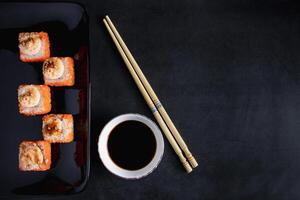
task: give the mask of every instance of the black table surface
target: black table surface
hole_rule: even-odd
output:
[[[229,199],[290,199],[300,199],[300,79],[300,7],[298,1],[280,0],[192,0],[188,1],[174,0],[149,1],[145,0],[83,0],[79,2],[86,6],[90,22],[90,58],[92,94],[91,149],[91,169],[89,181],[84,191],[78,194],[69,196],[54,196],[55,199]],[[139,113],[154,119],[128,72],[102,22],[104,14],[109,14],[162,102],[193,153],[199,162],[199,167],[190,174],[185,173],[177,157],[166,140],[164,156],[158,168],[151,174],[143,179],[131,181],[118,178],[106,170],[98,157],[97,148],[98,135],[103,127],[111,118],[124,113]],[[21,196],[28,199],[33,196]]]

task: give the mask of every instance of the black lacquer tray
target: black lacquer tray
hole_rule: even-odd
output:
[[[88,24],[88,18],[85,10],[81,5],[73,3],[0,3],[0,61],[1,65],[0,72],[0,88],[1,92],[0,105],[0,130],[1,134],[0,157],[1,162],[0,169],[0,195],[5,196],[24,194],[32,195],[39,194],[61,194],[78,192],[83,189],[88,179],[90,164],[89,140],[90,104],[90,88],[88,54],[89,43]],[[51,44],[51,56],[70,56],[74,58],[76,83],[73,87],[51,87],[52,101],[52,113],[70,113],[74,115],[74,131],[75,137],[74,142],[65,144],[52,144],[52,165],[50,170],[43,172],[22,172],[18,170],[18,144],[24,140],[37,140],[42,139],[41,126],[41,116],[26,117],[18,114],[17,89],[20,84],[43,84],[41,63],[24,63],[19,60],[18,41],[18,32],[44,31],[48,32]]]

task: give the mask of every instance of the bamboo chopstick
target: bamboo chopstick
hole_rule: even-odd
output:
[[[128,69],[134,80],[145,100],[147,104],[151,110],[154,116],[158,122],[166,137],[175,151],[183,165],[186,171],[189,173],[193,170],[192,169],[190,165],[187,161],[182,152],[180,148],[173,137],[165,123],[160,115],[151,99],[134,70],[131,64],[126,55],[112,31],[110,27],[105,19],[103,19],[103,21],[106,27],[116,46]]]
[[[144,75],[136,61],[127,47],[125,43],[120,35],[112,22],[108,16],[106,14],[105,18],[111,28],[111,29],[113,33],[117,39],[120,45],[124,51],[136,73],[144,86],[151,99],[161,115],[163,119],[166,123],[172,134],[176,140],[182,150],[193,168],[197,168],[198,164],[196,160],[193,156],[180,134],[175,126],[164,108]]]

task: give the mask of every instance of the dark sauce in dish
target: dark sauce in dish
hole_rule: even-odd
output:
[[[111,158],[114,162],[116,164],[120,167],[129,170],[137,170],[142,168],[146,166],[151,161],[154,156],[156,148],[156,142],[155,137],[150,128],[146,125],[138,121],[126,121],[121,123],[114,128],[110,134],[108,141],[108,151]]]

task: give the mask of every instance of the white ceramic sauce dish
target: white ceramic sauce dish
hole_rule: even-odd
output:
[[[101,160],[106,168],[112,173],[120,177],[127,179],[138,179],[146,176],[149,174],[157,167],[161,160],[164,152],[164,141],[160,130],[156,124],[151,120],[143,115],[137,114],[124,114],[114,118],[105,125],[101,132],[99,136],[98,145],[98,152]],[[137,121],[142,123],[150,128],[155,138],[156,143],[156,147],[154,155],[151,161],[144,167],[140,169],[136,170],[128,170],[120,167],[116,164],[114,162],[111,158],[109,154],[108,147],[108,140],[111,133],[114,128],[121,123],[128,121]]]

